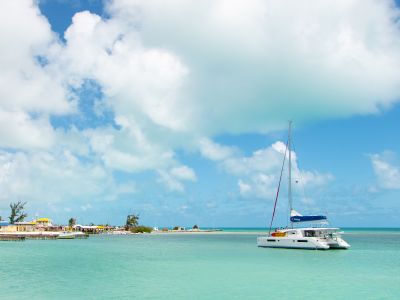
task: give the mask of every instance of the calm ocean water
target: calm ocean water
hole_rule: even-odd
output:
[[[345,238],[353,247],[349,250],[324,251],[256,248],[256,234],[242,234],[246,229],[230,229],[238,233],[207,235],[170,235],[92,236],[86,240],[28,240],[24,242],[0,242],[0,299],[304,299],[308,298],[323,299],[400,299],[400,229],[365,229],[348,229]]]

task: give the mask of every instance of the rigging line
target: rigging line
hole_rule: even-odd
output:
[[[270,235],[271,230],[273,222],[273,221],[275,214],[277,202],[279,195],[280,188],[281,184],[282,176],[284,168],[286,157],[287,152],[288,148],[289,139],[288,138],[286,145],[284,157],[282,167],[281,169],[279,182],[276,195],[276,199],[275,200],[273,212],[271,220],[269,230],[269,234],[267,235]]]

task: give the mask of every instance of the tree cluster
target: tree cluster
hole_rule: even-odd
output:
[[[126,224],[125,226],[127,230],[131,230],[133,228],[138,226],[139,224],[139,215],[132,214],[127,216]]]
[[[125,229],[130,231],[134,233],[150,233],[152,230],[152,228],[147,226],[139,225],[139,215],[131,214],[132,215],[128,215],[127,218],[126,222]]]

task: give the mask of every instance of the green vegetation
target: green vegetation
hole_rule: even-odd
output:
[[[130,231],[133,233],[148,233],[152,232],[152,228],[147,226],[139,225],[139,215],[131,214],[132,215],[128,215],[127,218],[126,222],[125,229]]]
[[[71,228],[76,225],[76,219],[74,218],[70,218],[68,222],[69,227]]]
[[[152,232],[152,228],[150,227],[140,225],[130,228],[130,231],[133,233],[150,233]]]
[[[11,211],[9,219],[10,223],[13,224],[16,222],[22,222],[27,216],[27,214],[23,211],[26,204],[26,202],[22,203],[23,202],[19,201],[16,203],[10,203],[10,207]]]
[[[132,228],[139,226],[139,215],[132,214],[127,216],[126,225],[126,229],[129,230]]]

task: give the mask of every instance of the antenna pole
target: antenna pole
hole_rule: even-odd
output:
[[[292,121],[289,121],[288,141],[288,150],[289,154],[288,167],[288,194],[289,206],[290,210],[289,213],[289,217],[290,219],[290,215],[293,208],[292,205],[292,191],[291,166],[291,153],[292,155],[291,146],[291,133]],[[292,227],[293,227],[292,221],[291,223]]]

